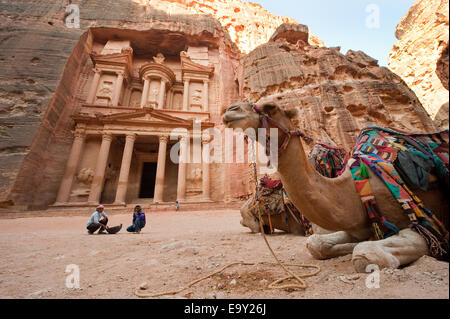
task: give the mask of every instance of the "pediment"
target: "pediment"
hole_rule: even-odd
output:
[[[160,111],[156,110],[152,108],[144,108],[140,111],[118,113],[110,115],[99,116],[98,118],[101,122],[106,123],[118,123],[125,122],[129,123],[132,122],[138,124],[154,124],[175,125],[188,126],[192,125],[192,122],[184,119],[172,116]]]

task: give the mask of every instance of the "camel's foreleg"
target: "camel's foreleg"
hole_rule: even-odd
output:
[[[405,229],[400,231],[398,235],[395,235],[385,239],[376,241],[367,241],[359,243],[354,249],[352,260],[354,267],[357,272],[366,272],[366,267],[371,264],[377,265],[381,268],[397,268],[401,265],[408,264],[429,253],[425,239],[418,233],[410,229]]]
[[[308,237],[306,245],[309,251],[314,258],[319,259],[325,259],[351,254],[354,248],[360,241],[348,233],[344,231],[339,231],[334,233],[321,235],[315,234]]]

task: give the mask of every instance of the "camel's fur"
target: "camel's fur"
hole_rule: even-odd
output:
[[[374,242],[367,242],[372,233],[364,207],[356,190],[350,171],[348,167],[341,176],[331,179],[320,175],[308,162],[301,139],[293,136],[284,152],[278,155],[278,170],[284,187],[294,205],[312,222],[323,228],[336,231],[336,233],[310,236],[307,241],[307,247],[313,256],[320,259],[335,257],[353,252],[353,263],[356,271],[365,271],[365,265],[376,264],[382,267],[390,267],[394,268],[411,262],[428,253],[425,240],[418,234],[408,229],[409,220],[399,205],[379,178],[372,173],[369,180],[380,209],[389,221],[393,222],[402,230],[399,234],[392,237]],[[235,103],[224,113],[223,120],[226,126],[232,128],[240,128],[244,131],[248,128],[257,129],[260,125],[260,119],[250,103]],[[448,202],[445,196],[431,185],[428,192],[415,192],[437,216],[448,223]],[[287,113],[279,108],[273,103],[267,103],[262,106],[263,112],[285,127],[291,130],[295,129],[290,120],[291,112]],[[279,134],[280,142],[283,134]]]

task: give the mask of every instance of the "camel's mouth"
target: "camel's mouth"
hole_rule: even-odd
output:
[[[228,127],[230,127],[238,121],[243,119],[247,116],[240,114],[235,114],[227,112],[227,113],[224,114],[222,118],[223,123]]]

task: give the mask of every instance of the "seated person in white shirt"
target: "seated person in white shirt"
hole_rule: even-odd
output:
[[[97,229],[99,229],[98,234],[103,234],[104,230],[108,229],[107,222],[108,224],[108,217],[104,211],[104,207],[103,205],[99,205],[96,209],[96,211],[91,215],[87,224],[87,229],[89,234],[93,234]]]

